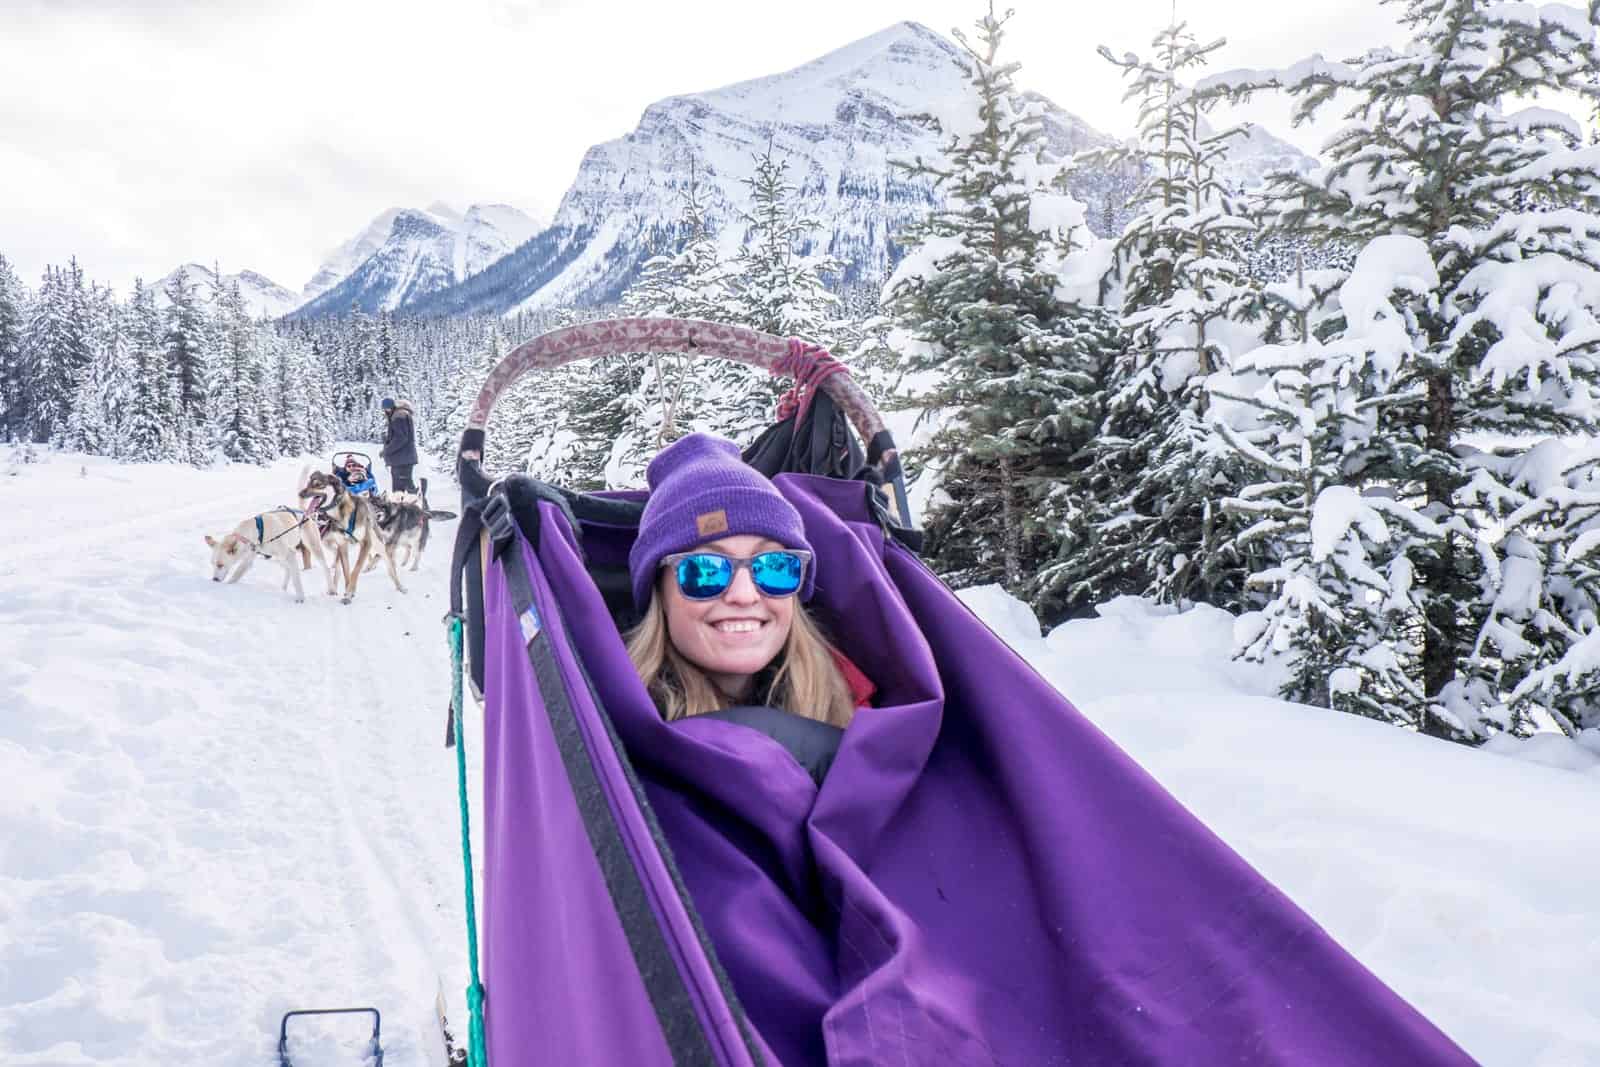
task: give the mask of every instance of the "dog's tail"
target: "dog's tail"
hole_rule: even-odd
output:
[[[418,496],[422,507],[430,519],[444,521],[453,520],[458,517],[457,513],[449,511],[433,509],[428,505],[427,494],[428,481],[425,477],[420,479],[420,489]]]

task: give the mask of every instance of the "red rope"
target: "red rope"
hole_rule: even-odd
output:
[[[797,422],[803,417],[816,391],[827,378],[840,373],[849,374],[848,368],[833,357],[821,346],[807,343],[797,338],[789,338],[788,352],[777,361],[773,374],[794,377],[795,383],[778,401],[777,416],[780,420],[795,416]]]

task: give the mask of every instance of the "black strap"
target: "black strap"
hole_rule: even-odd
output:
[[[520,619],[533,613],[525,631],[538,627],[527,646],[529,659],[586,833],[666,1042],[676,1064],[711,1064],[717,1062],[707,1035],[699,1023],[686,983],[674,959],[651,907],[640,874],[634,866],[583,739],[567,689],[562,680],[547,625],[560,620],[539,620],[533,605],[533,591],[523,562],[520,539],[512,536],[501,557],[514,609]],[[602,707],[601,714],[611,745],[624,769],[641,810],[649,812],[641,788]],[[670,869],[673,865],[658,826],[650,818],[650,830]],[[736,1015],[743,1020],[730,986],[723,989]],[[692,905],[680,882],[677,889],[684,906],[692,912]],[[700,930],[703,949],[714,960],[714,953]],[[759,1056],[746,1032],[746,1044],[759,1063]]]
[[[482,692],[483,682],[482,666],[483,637],[482,586],[478,565],[479,534],[483,528],[483,499],[465,503],[453,546],[450,568],[450,615],[462,618],[466,639],[467,666],[478,692]],[[454,715],[452,708],[446,707],[445,748],[453,747],[455,743]]]

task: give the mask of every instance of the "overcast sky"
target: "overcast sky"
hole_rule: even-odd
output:
[[[974,0],[816,0],[782,5],[766,0],[451,0],[0,0],[0,250],[32,287],[45,266],[76,255],[90,277],[125,289],[137,274],[154,281],[183,261],[220,262],[225,272],[251,268],[298,292],[328,253],[388,207],[504,202],[548,218],[590,145],[626,134],[655,100],[786,70],[902,20],[918,21],[943,34],[970,27],[983,8]],[[1097,44],[1141,52],[1171,14],[1171,0],[1015,0],[1008,54],[1024,66],[1018,79],[1109,134],[1126,135],[1134,123],[1114,68],[1094,53]],[[1282,66],[1316,50],[1340,58],[1374,44],[1399,42],[1391,14],[1374,0],[1182,0],[1178,11],[1201,38],[1227,37],[1211,68]],[[1293,131],[1282,104],[1249,114],[1309,151],[1325,131]]]

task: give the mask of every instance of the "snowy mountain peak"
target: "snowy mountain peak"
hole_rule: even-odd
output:
[[[390,208],[377,216],[364,228],[326,256],[322,265],[304,287],[302,296],[308,301],[331,289],[380,248],[388,238],[397,217],[406,209]]]
[[[1282,171],[1305,173],[1317,166],[1317,160],[1257,124],[1250,124],[1243,134],[1232,139],[1220,168],[1223,180],[1238,188],[1249,188],[1262,184],[1269,174]],[[1215,131],[1210,123],[1201,117],[1200,128],[1201,136],[1211,136]]]
[[[847,263],[847,280],[885,277],[896,254],[895,235],[926,214],[938,198],[929,181],[908,178],[893,161],[936,152],[941,138],[912,117],[966,100],[970,90],[960,48],[918,23],[901,22],[785,72],[698,93],[667,98],[647,107],[633,133],[590,148],[551,225],[505,261],[414,309],[425,314],[606,303],[618,298],[659,243],[672,240],[681,212],[681,196],[693,170],[702,206],[720,244],[730,253],[746,240],[749,191],[745,184],[766,147],[788,164],[787,180],[797,188],[796,209],[819,226],[806,252],[825,252]],[[1110,140],[1059,107],[1048,105],[1047,135],[1050,151],[1059,156]],[[1079,194],[1097,206],[1111,198],[1084,187]]]
[[[223,274],[222,284],[237,282],[248,314],[253,318],[276,318],[286,314],[301,303],[301,297],[256,271],[245,270],[234,274]],[[211,299],[219,284],[214,269],[192,262],[178,267],[154,284],[157,302],[164,305],[167,301],[166,290],[180,270],[184,272],[191,286],[198,288],[203,299]]]
[[[462,219],[462,214],[444,201],[435,201],[427,207],[426,212],[441,220],[457,223]]]
[[[819,225],[803,253],[827,253],[847,263],[846,280],[882,279],[900,252],[895,237],[926,214],[942,197],[927,180],[909,178],[894,162],[918,156],[935,157],[944,140],[912,115],[956,115],[969,111],[972,91],[962,49],[921,24],[907,20],[787,71],[698,93],[669,97],[646,108],[635,131],[589,149],[551,224],[503,260],[444,291],[427,296],[412,308],[419,313],[450,314],[609,303],[620,297],[648,257],[676,238],[684,191],[693,173],[704,214],[723,249],[730,254],[746,241],[750,178],[758,155],[768,150],[788,164],[787,179],[797,190],[794,208]],[[1071,191],[1086,204],[1089,224],[1104,236],[1121,228],[1137,176],[1124,170],[1085,168],[1071,179]],[[1023,94],[1044,111],[1045,153],[1056,159],[1114,141],[1035,92]],[[1260,130],[1242,147],[1239,182],[1252,184],[1295,150]]]
[[[842,95],[861,90],[902,111],[919,109],[928,97],[927,72],[962,61],[962,53],[955,45],[919,23],[903,21],[786,72],[754,79],[692,96],[729,112],[753,116],[768,121],[791,123],[828,122],[834,115],[826,106]]]
[[[303,301],[309,314],[346,311],[352,304],[366,311],[390,310],[460,282],[507,255],[536,232],[541,225],[519,209],[505,204],[474,204],[463,213],[441,200],[424,209],[394,207],[380,214],[358,234],[333,252],[305,288]]]

